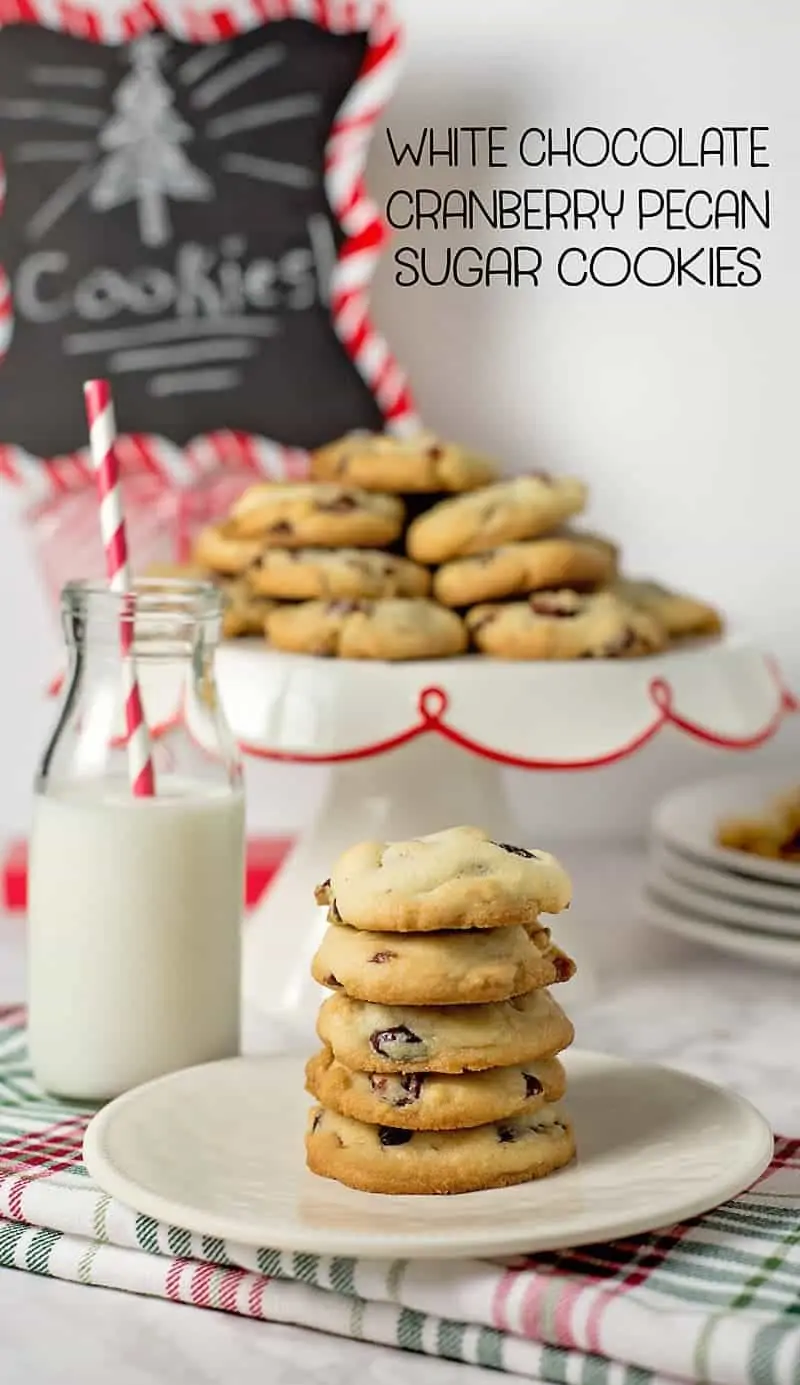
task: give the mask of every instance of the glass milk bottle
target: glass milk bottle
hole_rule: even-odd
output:
[[[244,810],[241,764],[217,696],[213,665],[221,618],[220,596],[209,584],[159,581],[141,582],[124,598],[95,583],[69,583],[62,595],[63,624],[69,653],[69,667],[57,723],[37,776],[29,869],[29,1041],[35,1077],[47,1091],[67,1097],[101,1101],[169,1071],[238,1053],[240,1026],[240,929],[243,904]],[[151,738],[156,795],[136,798],[131,790],[124,727],[124,694],[120,636],[122,619],[133,620],[135,665]]]

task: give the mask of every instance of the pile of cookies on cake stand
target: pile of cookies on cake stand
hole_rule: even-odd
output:
[[[198,537],[194,555],[195,571],[208,573],[223,585],[226,595],[226,635],[264,634],[274,650],[332,657],[389,660],[442,658],[472,652],[507,659],[629,658],[661,651],[673,642],[721,632],[721,618],[711,606],[650,583],[621,578],[617,546],[606,538],[566,527],[587,508],[588,490],[580,479],[535,471],[502,481],[493,462],[426,434],[411,438],[358,433],[311,453],[308,483],[263,482],[250,487],[220,522],[207,526]]]
[[[289,1036],[310,1028],[316,1003],[307,965],[319,942],[320,918],[308,903],[307,880],[320,877],[351,839],[399,839],[460,819],[485,822],[498,841],[515,838],[505,765],[529,771],[603,766],[635,752],[670,724],[738,747],[762,739],[778,721],[775,678],[761,652],[740,641],[716,639],[722,620],[707,603],[628,579],[613,541],[579,527],[589,496],[580,479],[534,472],[503,480],[493,462],[435,437],[354,434],[311,454],[308,481],[251,485],[221,518],[198,535],[195,562],[227,588],[227,631],[257,637],[226,640],[216,659],[220,692],[234,734],[248,754],[275,762],[329,765],[322,802],[250,921],[245,934],[244,982],[252,1014],[280,1015]]]
[[[306,1160],[313,1171],[365,1191],[389,1193],[455,1193],[502,1186],[544,1176],[569,1162],[575,1152],[571,1123],[558,1103],[567,1088],[564,1069],[556,1055],[572,1043],[573,1027],[547,988],[572,976],[574,963],[554,945],[540,916],[567,908],[572,887],[564,868],[548,853],[494,842],[478,828],[459,827],[400,843],[365,842],[346,851],[316,895],[328,908],[328,928],[312,964],[313,978],[334,992],[319,1011],[317,1031],[325,1046],[306,1065],[307,1088],[319,1103],[309,1114]]]

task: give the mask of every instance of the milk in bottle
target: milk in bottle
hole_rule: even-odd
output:
[[[239,760],[220,708],[213,677],[213,654],[219,626],[219,595],[199,584],[161,583],[140,585],[134,594],[136,665],[148,722],[152,729],[156,796],[135,798],[128,783],[118,642],[119,597],[89,584],[71,584],[62,598],[71,670],[57,731],[45,755],[35,797],[29,873],[29,1041],[34,1072],[42,1087],[58,1095],[101,1101],[168,1071],[236,1054],[239,1046],[240,944],[244,859],[244,805]]]

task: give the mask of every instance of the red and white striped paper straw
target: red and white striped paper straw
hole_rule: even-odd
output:
[[[100,379],[85,382],[84,393],[92,459],[97,483],[101,534],[105,553],[107,574],[111,591],[124,596],[132,591],[132,579],[128,553],[119,469],[114,447],[117,436],[112,395],[108,381]],[[155,795],[155,781],[150,738],[144,714],[133,649],[135,624],[133,603],[129,603],[123,607],[120,631],[126,736],[130,780],[133,794],[142,797]]]

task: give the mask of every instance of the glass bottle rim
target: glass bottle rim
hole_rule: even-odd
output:
[[[218,618],[222,607],[222,591],[210,580],[163,577],[143,577],[135,579],[130,589],[120,592],[111,590],[107,582],[97,579],[73,579],[64,584],[61,595],[62,607],[71,610],[87,610],[90,604],[94,614],[111,619],[134,616],[156,616],[162,619],[172,617],[189,621],[200,621]]]

